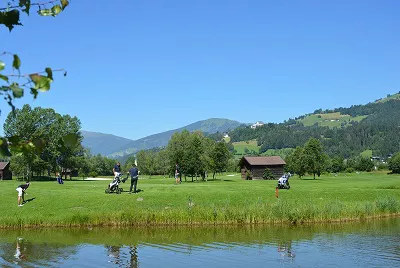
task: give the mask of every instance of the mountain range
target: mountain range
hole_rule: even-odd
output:
[[[210,118],[212,119],[202,120],[180,128],[166,131],[161,133],[151,135],[137,140],[133,140],[116,136],[114,135],[88,131],[81,131],[83,138],[83,146],[90,149],[91,154],[95,155],[99,154],[113,158],[122,158],[127,155],[133,154],[141,150],[145,150],[160,147],[166,146],[172,135],[177,132],[180,132],[185,129],[189,131],[201,131],[207,134],[213,134],[218,132],[223,133],[234,129],[243,124],[233,120],[217,118]]]
[[[242,141],[257,141],[256,148],[259,153],[266,153],[271,149],[295,148],[302,145],[311,137],[321,138],[327,154],[340,155],[347,157],[368,150],[380,155],[390,154],[400,148],[400,136],[398,132],[400,119],[400,92],[363,105],[353,105],[347,109],[342,107],[331,110],[317,110],[310,114],[302,115],[278,124],[269,123],[264,125],[248,127],[249,124],[243,124],[237,121],[226,119],[215,118],[199,121],[183,127],[148,136],[137,140],[132,140],[112,135],[86,131],[82,131],[83,137],[83,145],[90,150],[92,154],[100,154],[123,161],[126,157],[139,151],[166,146],[172,135],[185,129],[192,132],[197,130],[207,134],[214,134],[218,132],[213,138],[221,139],[223,133],[229,133],[230,142],[234,145]]]

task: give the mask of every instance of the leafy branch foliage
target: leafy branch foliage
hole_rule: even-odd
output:
[[[11,108],[13,112],[16,110],[12,100],[23,97],[26,89],[36,98],[39,92],[45,92],[49,90],[53,81],[53,72],[58,71],[63,71],[62,69],[54,70],[48,66],[41,72],[21,74],[21,66],[22,62],[18,55],[10,52],[4,52],[0,54],[0,94]],[[41,16],[56,16],[66,8],[69,4],[69,0],[53,0],[45,2],[40,2],[28,0],[9,0],[6,7],[0,7],[0,24],[8,28],[11,33],[15,26],[22,26],[20,19],[22,13],[29,15],[33,7],[37,8],[37,13]],[[0,154],[10,156],[10,151],[9,146],[12,150],[27,153],[34,149],[38,144],[34,141],[17,139],[17,137],[7,137],[9,138],[0,137]],[[6,65],[7,59],[12,62],[11,66]],[[64,76],[67,74],[64,71]]]

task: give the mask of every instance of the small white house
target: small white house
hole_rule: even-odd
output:
[[[258,121],[252,125],[251,128],[254,129],[260,126],[264,125],[265,124],[261,121]]]

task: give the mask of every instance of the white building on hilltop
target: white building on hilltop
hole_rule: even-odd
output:
[[[264,125],[265,124],[261,121],[258,121],[252,125],[251,128],[254,129],[260,126]]]

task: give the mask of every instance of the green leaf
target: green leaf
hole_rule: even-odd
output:
[[[56,5],[52,7],[51,10],[53,12],[52,16],[57,16],[62,10],[61,6],[60,5]]]
[[[1,61],[0,62],[0,71],[4,70],[5,68],[5,63]]]
[[[31,92],[30,92],[33,96],[34,94],[34,98],[35,100],[38,94],[38,90],[34,88],[31,88]]]
[[[0,12],[0,24],[2,24],[6,26],[9,30],[11,33],[11,31],[14,27],[14,25],[22,25],[19,20],[20,13],[19,12],[17,9],[12,9],[14,10],[4,12]]]
[[[49,16],[53,15],[53,14],[52,10],[48,9],[40,9],[37,11],[40,16]]]
[[[24,90],[22,88],[21,89],[17,83],[12,83],[10,86],[11,89],[13,93],[13,97],[16,98],[20,98],[23,96]]]
[[[21,64],[20,57],[19,59],[18,55],[14,54],[13,57],[14,58],[13,63],[13,68],[17,69],[18,71],[19,69]]]
[[[30,77],[35,86],[34,88],[40,91],[44,92],[49,90],[50,88],[50,84],[52,81],[52,80],[44,76],[37,74],[31,74]]]
[[[0,74],[0,79],[1,79],[7,82],[9,81],[9,78],[7,76]]]
[[[22,9],[22,11],[29,15],[29,13],[31,5],[31,0],[19,0],[19,5],[20,7],[24,7],[26,8]]]
[[[53,80],[53,76],[52,69],[48,67],[45,69],[45,70],[47,74],[47,77],[52,80]]]
[[[63,10],[69,5],[69,1],[67,0],[61,0],[62,10]]]
[[[38,152],[44,151],[42,150],[45,148],[46,144],[45,140],[41,138],[37,138],[33,140],[32,141],[32,142]]]
[[[1,138],[0,141],[0,155],[3,156],[11,156],[11,154],[8,147],[8,143],[6,138]]]
[[[71,134],[68,134],[62,138],[64,143],[66,147],[73,148],[78,144],[78,135],[74,133],[69,133]]]

